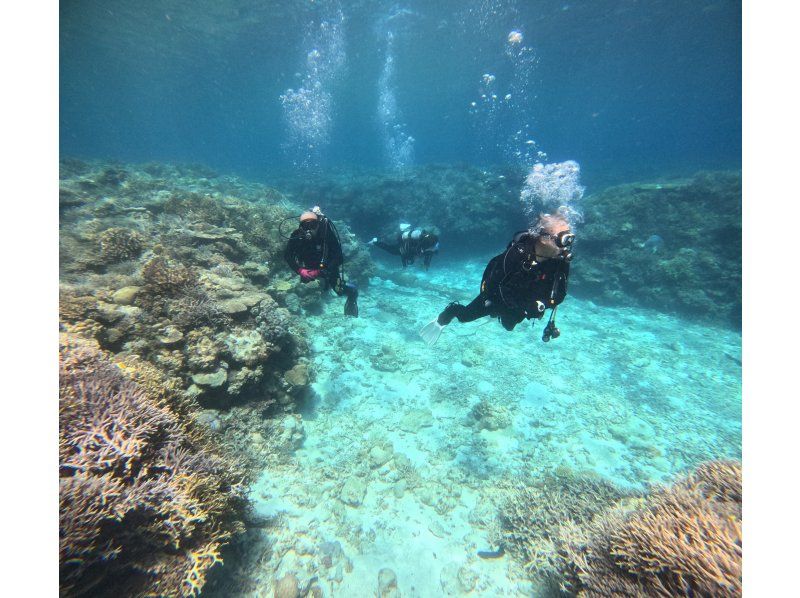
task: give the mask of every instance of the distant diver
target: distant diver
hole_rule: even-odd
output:
[[[344,258],[339,236],[333,223],[321,212],[320,207],[316,206],[310,210],[303,212],[299,219],[299,226],[289,237],[284,256],[290,268],[299,275],[303,284],[319,279],[324,282],[326,290],[331,288],[338,296],[345,295],[344,315],[358,317],[358,289],[355,283],[344,281]]]
[[[456,302],[450,303],[438,317],[421,329],[420,335],[429,345],[433,345],[438,339],[444,327],[455,318],[463,323],[470,322],[485,316],[498,317],[506,330],[511,330],[524,319],[541,319],[548,308],[552,310],[548,323],[543,332],[542,341],[547,342],[552,338],[558,338],[560,331],[555,325],[555,317],[557,306],[562,303],[567,293],[567,284],[572,256],[571,247],[575,238],[568,223],[562,216],[544,214],[532,229],[517,232],[503,253],[491,259],[484,271],[479,294],[472,302],[465,306]]]
[[[439,249],[439,239],[436,229],[431,230],[419,227],[413,227],[409,224],[402,223],[395,238],[382,240],[376,237],[369,241],[367,245],[374,245],[394,255],[400,255],[403,268],[413,263],[417,257],[422,257],[424,261],[424,266],[427,271],[432,259]]]

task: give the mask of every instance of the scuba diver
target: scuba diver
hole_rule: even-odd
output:
[[[413,227],[409,224],[400,224],[400,229],[393,240],[381,240],[375,237],[366,244],[376,246],[394,255],[400,255],[404,269],[408,264],[413,264],[416,257],[423,257],[425,270],[428,270],[432,258],[439,248],[438,235],[435,230],[429,230],[418,227]]]
[[[420,335],[429,345],[433,345],[438,339],[444,327],[455,318],[464,324],[485,316],[498,317],[506,330],[511,330],[524,319],[542,319],[546,309],[551,308],[551,314],[542,336],[544,343],[561,335],[555,324],[556,307],[565,299],[572,254],[570,250],[575,238],[566,219],[559,215],[542,215],[533,229],[517,232],[503,253],[491,259],[484,271],[479,294],[472,302],[465,306],[455,302],[449,304],[438,317],[421,329]]]
[[[319,279],[323,280],[326,290],[331,289],[339,296],[346,295],[344,310],[346,316],[358,317],[358,307],[357,303],[358,289],[354,282],[345,282],[343,269],[344,259],[340,239],[333,222],[322,213],[319,207],[315,206],[312,210],[303,212],[299,219],[299,226],[289,237],[284,256],[290,268],[299,274],[304,284]]]

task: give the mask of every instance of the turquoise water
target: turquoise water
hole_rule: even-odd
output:
[[[740,335],[728,330],[700,326],[652,311],[602,307],[586,300],[568,299],[560,312],[561,337],[545,345],[526,324],[509,333],[496,321],[449,326],[432,351],[415,338],[416,331],[451,298],[470,299],[485,263],[476,260],[453,268],[403,273],[388,263],[385,278],[375,278],[361,302],[362,319],[342,321],[339,302],[329,302],[322,315],[309,317],[313,359],[318,368],[315,402],[302,416],[306,439],[291,466],[266,470],[250,495],[262,514],[279,518],[286,530],[277,536],[263,534],[273,556],[266,571],[253,577],[263,586],[286,573],[314,570],[342,596],[373,595],[381,567],[394,569],[403,596],[463,595],[456,571],[464,567],[475,580],[474,596],[527,595],[536,591],[517,564],[477,558],[476,551],[490,547],[490,531],[502,481],[526,472],[537,476],[558,467],[594,472],[623,486],[662,482],[708,458],[741,457]],[[481,400],[490,401],[504,427],[483,430],[470,411]],[[320,545],[338,541],[345,556],[328,570],[320,565]],[[342,485],[360,479],[359,505],[342,504]],[[409,463],[419,480],[412,486],[402,463]],[[369,455],[376,447],[387,454],[374,462]],[[352,573],[340,574],[345,559],[352,561]]]
[[[83,523],[90,542],[111,532],[107,553],[85,557],[74,519],[91,510],[64,499],[77,485],[79,467],[63,463],[105,441],[61,422],[62,451],[62,524],[62,582],[116,596],[143,592],[211,596],[549,596],[552,567],[522,560],[502,526],[516,487],[551,478],[603,481],[632,502],[706,461],[742,457],[741,344],[741,5],[726,0],[365,2],[311,1],[66,0],[60,4],[60,273],[62,345],[71,368],[93,350],[140,387],[131,405],[146,399],[180,419],[190,473],[152,499]],[[425,345],[418,332],[453,300],[466,304],[477,296],[485,264],[543,212],[565,212],[577,237],[568,296],[557,312],[561,337],[542,343],[543,321],[524,321],[508,332],[493,318],[447,326],[435,346]],[[359,318],[342,316],[343,300],[299,279],[284,263],[283,249],[300,212],[318,204],[341,230],[348,276],[360,284]],[[87,496],[106,508],[121,496],[108,480],[146,492],[152,473],[177,472],[169,433],[145,429],[137,465],[87,467]],[[367,245],[371,237],[395,234],[401,222],[440,227],[441,249],[426,272]],[[212,452],[248,468],[237,485],[206,464]],[[242,494],[249,501],[200,516],[212,502]],[[153,516],[143,535],[109,531]],[[80,392],[66,384],[61,398],[78,412]],[[151,505],[172,502],[183,510],[166,516]],[[208,474],[210,486],[180,485]]]

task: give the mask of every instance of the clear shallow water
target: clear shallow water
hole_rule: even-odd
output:
[[[111,157],[126,161],[168,160],[195,161],[257,181],[296,164],[324,168],[335,165],[390,166],[398,157],[416,162],[518,163],[544,151],[553,162],[573,158],[583,165],[585,182],[593,185],[702,170],[741,167],[741,3],[724,0],[575,1],[451,0],[440,2],[410,1],[221,1],[155,0],[144,4],[121,0],[68,0],[60,4],[60,144],[62,153],[86,157]],[[523,34],[518,44],[507,41],[514,31]]]
[[[449,299],[471,299],[485,262],[472,260],[454,267],[433,267],[429,273],[388,265],[385,278],[374,278],[361,300],[361,319],[342,319],[340,301],[329,301],[322,314],[308,317],[317,376],[314,403],[303,414],[306,439],[291,465],[266,471],[250,493],[258,510],[271,518],[281,513],[281,530],[265,538],[273,558],[255,587],[267,588],[286,572],[328,573],[333,595],[372,595],[380,568],[394,569],[402,593],[411,596],[448,595],[453,572],[465,567],[475,579],[474,595],[489,596],[537,592],[512,559],[482,560],[475,553],[490,546],[490,529],[502,482],[527,473],[538,475],[563,467],[581,472],[592,471],[620,485],[637,487],[666,480],[705,459],[741,456],[740,335],[727,329],[705,327],[647,310],[603,307],[570,297],[558,311],[562,337],[547,344],[540,342],[541,324],[533,331],[525,323],[509,334],[494,320],[447,327],[434,349],[428,349],[415,334]],[[353,569],[349,573],[319,566],[324,542],[339,542]],[[470,411],[482,398],[491,402],[506,425],[496,430],[481,429]],[[359,505],[342,503],[352,480],[358,480]]]
[[[652,182],[701,170],[741,168],[741,20],[739,3],[724,0],[577,1],[297,1],[67,0],[60,4],[60,148],[63,157],[198,163],[254,181],[305,179],[339,169],[375,169],[388,179],[416,176],[412,166],[436,163],[515,169],[523,180],[535,162],[579,161],[582,183],[591,194],[612,183]],[[425,273],[375,254],[379,273],[361,293],[361,318],[344,319],[340,300],[327,301],[321,314],[299,313],[309,327],[310,357],[316,377],[311,398],[300,408],[306,440],[284,463],[267,467],[249,493],[257,511],[273,523],[244,545],[251,595],[270,595],[276,579],[293,572],[303,584],[318,575],[328,595],[374,596],[379,569],[394,569],[403,596],[455,595],[470,586],[474,596],[539,594],[513,559],[481,560],[475,553],[491,546],[490,532],[503,484],[524,473],[536,477],[555,469],[594,473],[619,485],[636,489],[667,480],[706,459],[741,456],[741,336],[734,330],[706,326],[653,311],[615,307],[570,295],[558,312],[562,337],[546,345],[540,341],[542,323],[506,332],[495,320],[449,326],[433,350],[422,344],[417,331],[451,301],[474,298],[489,254],[451,251]],[[171,191],[122,179],[76,186],[80,201],[67,195],[65,208],[106,198],[113,213],[114,195],[135,187],[128,208],[138,210],[138,199]],[[101,208],[78,227],[81,242],[93,243],[105,213]],[[142,264],[133,261],[118,270],[127,284],[138,284]],[[197,174],[188,190],[208,193],[206,174]],[[635,243],[638,222],[624,222],[625,243]],[[316,203],[317,197],[292,197],[292,210]],[[296,415],[274,416],[285,426],[301,425]],[[697,248],[674,246],[670,255],[691,255]],[[84,287],[102,278],[82,271]],[[202,265],[229,260],[222,250]],[[113,280],[104,282],[101,294],[117,290]],[[454,193],[443,178],[439,196]],[[217,198],[238,192],[227,187]]]

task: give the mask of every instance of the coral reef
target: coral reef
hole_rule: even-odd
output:
[[[470,166],[425,165],[398,172],[349,171],[300,179],[279,180],[274,182],[296,197],[308,197],[323,207],[332,217],[345,219],[363,239],[396,234],[399,222],[409,222],[418,226],[436,226],[441,232],[443,250],[464,249],[469,251],[493,250],[506,244],[511,233],[525,227],[526,221],[519,198],[525,174],[513,168],[481,169]]]
[[[114,263],[137,258],[141,253],[144,246],[144,240],[139,233],[123,228],[114,227],[106,230],[99,236],[99,247],[101,260],[106,263]]]
[[[313,370],[300,377],[294,369],[307,353],[303,323],[296,315],[305,310],[319,310],[326,297],[316,285],[301,285],[283,263],[284,238],[300,208],[293,208],[277,190],[261,185],[251,185],[195,168],[149,165],[144,167],[64,160],[60,180],[62,196],[68,198],[61,206],[61,327],[97,340],[103,348],[121,356],[135,355],[152,365],[206,407],[227,408],[253,401],[290,410],[313,379]],[[347,257],[347,274],[365,286],[373,270],[369,256],[345,225],[337,222]]]
[[[527,571],[541,577],[556,576],[562,566],[558,551],[560,526],[570,522],[576,525],[590,524],[594,517],[626,496],[625,492],[599,477],[577,474],[569,470],[557,470],[540,478],[524,477],[516,480],[504,488],[505,497],[499,511],[499,538]]]
[[[60,347],[59,455],[60,459],[60,567],[61,593],[71,595],[197,595],[202,589],[207,571],[220,560],[219,549],[243,528],[245,472],[184,416],[188,407],[164,390],[141,385],[127,376],[129,368],[114,364],[95,342],[62,333]]]
[[[502,530],[509,547],[526,568],[553,577],[559,571],[563,585],[582,596],[595,597],[660,595],[671,596],[741,596],[742,555],[741,512],[741,464],[734,461],[705,462],[669,487],[655,488],[643,496],[627,494],[605,482],[574,478],[551,478],[514,487],[501,511]]]
[[[741,172],[701,172],[689,179],[625,184],[593,192],[580,199],[584,189],[577,182],[577,164],[569,162],[539,166],[527,174],[515,169],[482,169],[466,166],[421,166],[399,173],[352,171],[278,183],[295,197],[312,198],[336,218],[345,218],[362,238],[395,234],[400,221],[437,226],[441,231],[441,255],[460,253],[467,255],[495,253],[506,246],[513,232],[527,227],[531,217],[540,210],[566,206],[571,222],[580,222],[570,283],[572,293],[609,304],[644,306],[730,326],[739,326],[741,306]]]
[[[728,325],[740,326],[741,317],[741,173],[702,172],[690,179],[656,184],[631,184],[612,187],[586,197],[583,201],[585,224],[580,228],[571,283],[575,292],[605,303],[618,304],[633,303]],[[648,242],[655,235],[659,243]]]

